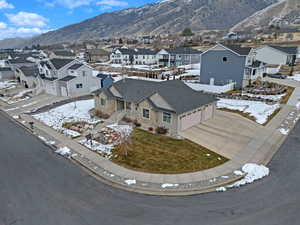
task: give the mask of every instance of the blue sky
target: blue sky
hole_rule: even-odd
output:
[[[156,2],[159,0],[0,0],[0,39],[15,37],[25,37],[39,34],[71,24],[93,17],[102,13],[109,12],[125,8],[140,6],[149,3]]]

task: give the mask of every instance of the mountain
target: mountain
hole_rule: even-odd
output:
[[[95,17],[76,24],[70,25],[54,31],[49,32],[33,38],[29,41],[24,42],[24,44],[52,44],[66,42],[74,42],[83,40],[98,39],[102,37],[148,34],[157,34],[169,32],[179,32],[188,26],[194,30],[209,29],[228,29],[255,13],[277,2],[279,0],[163,0],[159,2],[150,4],[140,7],[126,9],[109,13],[105,13]],[[4,46],[0,42],[0,47]]]
[[[295,26],[300,25],[300,0],[283,0],[285,1],[280,1],[262,10],[257,12],[239,23],[232,28],[231,31],[236,31],[248,29],[262,28],[267,26],[274,25]]]

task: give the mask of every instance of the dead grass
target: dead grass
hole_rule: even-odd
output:
[[[282,108],[280,107],[281,108],[276,109],[268,118],[266,123],[263,124],[263,126],[265,126],[279,113]]]
[[[250,113],[245,113],[238,110],[234,110],[225,108],[218,108],[218,110],[221,110],[226,112],[235,113],[240,115],[252,121],[256,122],[256,118],[250,115]]]
[[[187,140],[178,140],[165,136],[155,134],[139,129],[134,129],[132,137],[132,143],[128,152],[128,156],[126,158],[122,152],[122,148],[118,147],[113,150],[113,156],[111,160],[115,163],[130,169],[151,173],[168,174],[173,174],[193,172],[215,167],[224,163],[229,160],[205,148]]]
[[[281,100],[280,103],[282,104],[286,104],[291,96],[295,89],[294,87],[286,86],[287,89],[286,94]]]

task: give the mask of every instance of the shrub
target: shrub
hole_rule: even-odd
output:
[[[150,127],[147,129],[151,132],[153,132],[154,129],[151,127]]]
[[[132,121],[133,120],[129,118],[125,116],[125,117],[122,118],[123,121],[127,123],[131,123]]]
[[[96,110],[94,114],[96,117],[103,119],[107,119],[111,116],[107,114],[102,112],[103,111],[97,110]]]
[[[133,121],[133,122],[136,128],[137,127],[141,127],[141,124],[136,120]]]
[[[156,129],[156,133],[159,134],[164,135],[168,133],[168,129],[164,127],[157,127]]]

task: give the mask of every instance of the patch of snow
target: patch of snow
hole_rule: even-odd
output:
[[[11,80],[7,81],[1,81],[0,84],[0,89],[10,89],[16,87],[17,83],[14,81]]]
[[[272,104],[272,105],[257,101],[240,100],[230,99],[223,99],[221,98],[217,103],[217,108],[224,108],[232,110],[236,110],[240,111],[244,113],[248,113],[255,118],[257,123],[262,124],[266,123],[268,119],[269,116],[273,114],[276,110],[280,108],[280,104]]]
[[[277,129],[280,130],[278,131],[284,135],[288,135],[288,134],[290,130],[288,129],[281,128]]]
[[[174,188],[179,186],[179,184],[175,184],[165,183],[166,184],[162,184],[161,187],[164,188]]]
[[[244,175],[245,174],[241,171],[238,170],[234,171],[234,173],[235,175],[240,176]]]
[[[227,189],[224,187],[219,187],[215,189],[217,190],[215,191],[220,192],[225,192]]]
[[[94,151],[97,151],[104,154],[109,157],[111,156],[112,152],[111,152],[114,146],[112,145],[105,145],[98,142],[94,140],[92,140],[92,144],[91,145],[91,141],[85,139],[80,141],[79,142],[79,143],[90,149]]]
[[[292,76],[288,76],[288,79],[293,79],[291,80],[299,81],[300,83],[300,74],[295,74]]]
[[[131,185],[136,184],[136,180],[132,179],[129,179],[124,181],[127,185]]]
[[[230,177],[228,176],[220,176],[224,179],[228,179]]]
[[[90,100],[83,100],[70,103],[66,104],[50,110],[47,112],[42,113],[34,115],[32,116],[36,119],[40,120],[40,121],[56,130],[61,132],[69,136],[74,137],[80,136],[80,133],[62,127],[63,124],[67,122],[85,122],[91,124],[95,124],[101,121],[91,118],[89,111],[94,108],[94,100],[92,99]]]
[[[49,140],[48,140],[44,137],[42,136],[38,136],[39,138],[47,144],[53,145],[57,142]]]
[[[58,149],[54,152],[58,154],[59,154],[63,156],[70,155],[71,154],[71,150],[67,147],[63,147]]]
[[[268,176],[270,172],[268,168],[262,165],[252,164],[254,163],[247,163],[249,164],[245,164],[242,168],[242,171],[246,174],[244,178],[238,181],[231,185],[226,186],[230,188],[236,187],[239,187],[247,184],[252,183],[257,180],[261,179],[266,176]]]

